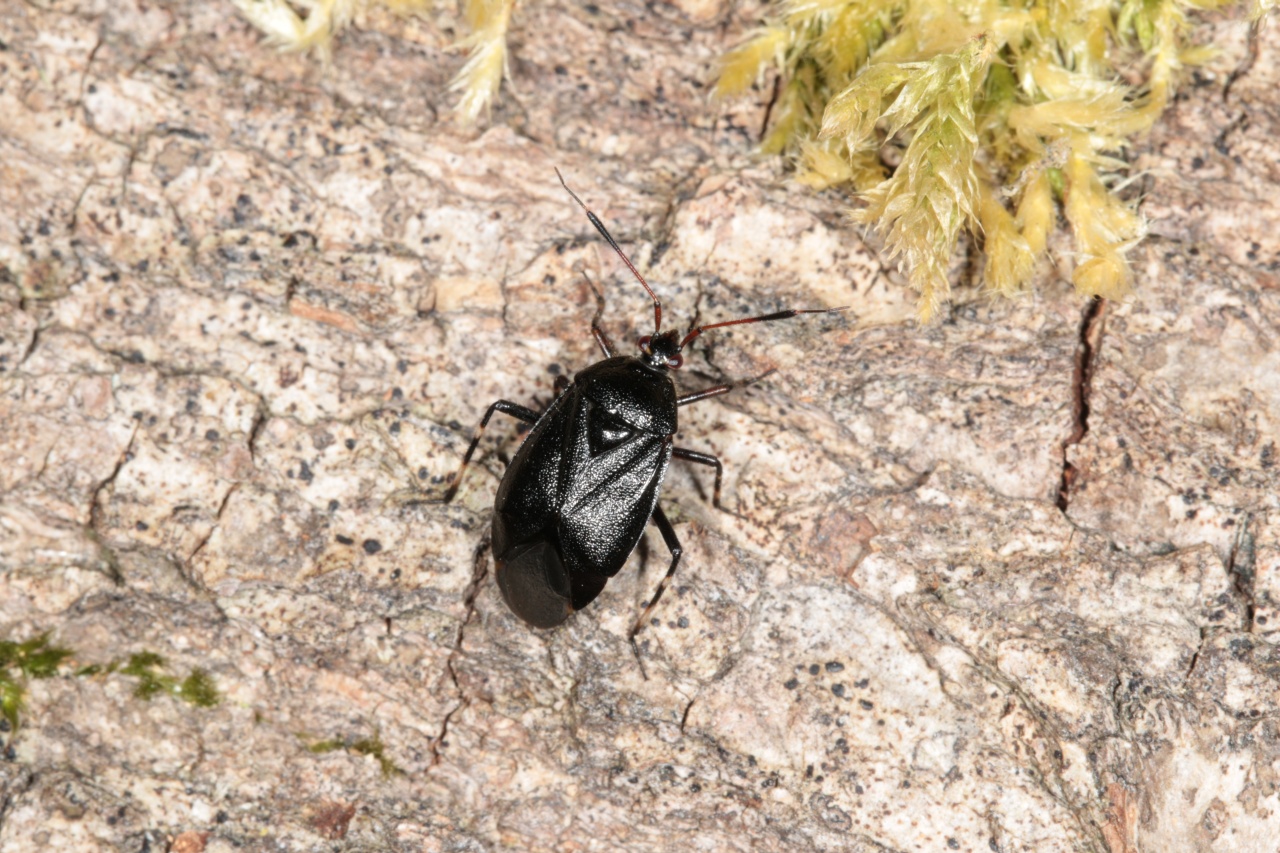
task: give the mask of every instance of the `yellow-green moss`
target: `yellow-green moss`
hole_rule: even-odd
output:
[[[1127,292],[1133,275],[1125,254],[1145,235],[1145,224],[1122,189],[1127,173],[1124,151],[1136,135],[1150,128],[1168,105],[1183,67],[1203,61],[1212,51],[1191,45],[1189,14],[1239,0],[776,0],[776,13],[751,39],[722,58],[716,91],[721,97],[741,93],[771,70],[779,75],[779,88],[761,150],[794,158],[799,181],[815,188],[848,185],[862,198],[853,218],[875,227],[920,294],[920,317],[929,320],[951,295],[947,272],[957,239],[966,232],[981,242],[986,254],[984,281],[991,291],[1009,296],[1028,286],[1061,212],[1075,242],[1074,284],[1082,294],[1115,297]],[[327,53],[332,37],[373,3],[409,14],[431,9],[431,0],[233,0],[249,20],[283,47]],[[471,34],[457,45],[471,53],[450,87],[461,95],[456,112],[470,123],[490,106],[506,72],[506,38],[515,0],[462,0]],[[1254,21],[1275,9],[1278,0],[1248,0]],[[879,156],[885,147],[899,149],[891,159]]]
[[[379,5],[401,14],[420,14],[432,10],[435,5],[431,0],[231,0],[250,22],[265,34],[268,40],[287,50],[314,51],[327,61],[334,36],[362,15],[368,6]],[[462,123],[471,123],[488,110],[500,87],[507,68],[507,34],[515,0],[463,0],[463,13],[472,33],[455,44],[454,48],[468,51],[468,59],[450,85],[450,91],[462,93],[456,111]]]
[[[799,180],[817,188],[848,184],[863,201],[853,217],[875,227],[920,294],[920,317],[930,319],[950,295],[947,267],[962,230],[980,239],[986,252],[985,283],[992,291],[1008,295],[1028,286],[1060,209],[1070,229],[1077,249],[1073,281],[1083,294],[1115,297],[1127,291],[1133,275],[1124,254],[1146,233],[1142,219],[1119,190],[1128,167],[1122,155],[1134,136],[1150,128],[1171,99],[1181,68],[1205,60],[1210,51],[1190,45],[1188,12],[1222,6],[1233,0],[779,0],[775,17],[745,44],[723,57],[717,91],[722,97],[740,93],[771,71],[781,75],[782,89],[762,150],[785,153],[797,162]],[[878,154],[887,146],[896,149],[897,166],[889,173]],[[1254,0],[1254,15],[1264,15],[1276,0]],[[1143,75],[1140,85],[1127,83],[1136,69]]]

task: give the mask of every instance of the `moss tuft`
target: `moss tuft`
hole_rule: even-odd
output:
[[[208,708],[217,706],[222,700],[213,677],[202,668],[195,668],[181,683],[176,694],[184,701],[197,707]]]
[[[965,231],[981,241],[986,251],[985,282],[990,291],[1009,296],[1030,283],[1060,208],[1078,249],[1073,281],[1081,294],[1117,297],[1129,288],[1133,276],[1125,253],[1146,234],[1144,221],[1121,191],[1128,165],[1122,157],[1134,136],[1150,128],[1170,102],[1181,71],[1212,54],[1191,44],[1189,13],[1225,6],[1236,0],[778,0],[775,15],[754,37],[722,59],[717,94],[737,95],[770,73],[779,74],[779,94],[761,150],[786,154],[798,163],[798,180],[815,188],[848,184],[863,202],[853,217],[875,227],[920,294],[919,316],[930,320],[949,296],[948,266],[958,238]],[[1275,7],[1276,0],[1254,0],[1252,14],[1259,17]],[[890,174],[882,160],[898,161]]]
[[[49,644],[49,633],[45,632],[23,642],[0,641],[0,669],[16,668],[25,676],[31,678],[47,678],[55,675],[62,662],[73,654],[71,650]]]
[[[150,700],[160,693],[172,692],[176,685],[176,679],[159,671],[165,664],[163,657],[152,652],[143,651],[130,656],[126,664],[118,669],[121,674],[134,677],[138,679],[133,691],[135,697],[145,700]]]
[[[313,51],[325,61],[330,59],[333,38],[362,15],[368,6],[381,5],[403,15],[426,13],[434,8],[432,0],[232,0],[247,20],[264,33],[268,41],[286,50],[304,52]],[[464,0],[464,14],[472,33],[454,46],[469,51],[468,59],[450,85],[450,90],[462,93],[456,111],[461,122],[470,124],[489,108],[499,89],[507,67],[507,35],[515,0]],[[305,14],[299,12],[299,7],[305,8]]]

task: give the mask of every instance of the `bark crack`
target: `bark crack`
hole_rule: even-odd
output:
[[[24,350],[16,366],[16,370],[22,370],[27,362],[35,352],[40,342],[40,338],[42,329],[38,326],[33,330],[30,340]],[[25,295],[21,299],[19,310],[26,311],[26,306],[22,304],[26,299]]]
[[[103,525],[102,510],[99,500],[101,493],[115,481],[126,463],[132,459],[132,450],[140,424],[135,420],[132,432],[126,445],[120,454],[111,472],[97,484],[89,498],[89,527],[95,533],[99,533]]]
[[[682,735],[685,733],[687,723],[689,715],[696,700],[696,696],[689,700],[684,709],[681,717],[680,726],[680,731]]]
[[[1187,670],[1184,676],[1184,680],[1189,681],[1193,675],[1198,664],[1201,653],[1208,638],[1208,630],[1202,626],[1199,630],[1199,642],[1191,657]]]
[[[227,507],[232,496],[239,487],[240,483],[232,483],[223,497],[216,511],[213,524],[211,524],[208,532],[199,542],[187,558],[186,563],[189,570],[193,570],[195,560],[220,527],[222,516]]]
[[[475,554],[472,579],[464,596],[465,613],[458,627],[453,646],[446,661],[446,671],[459,697],[458,703],[445,714],[442,720],[439,734],[430,743],[431,760],[427,770],[435,768],[440,762],[452,718],[469,705],[470,699],[459,680],[456,661],[461,652],[466,630],[475,613],[475,602],[487,574],[487,565],[484,554],[489,548],[489,543],[486,538],[477,548]]]
[[[1078,470],[1069,459],[1069,447],[1080,443],[1088,433],[1091,404],[1092,379],[1102,336],[1104,331],[1107,301],[1099,297],[1094,297],[1086,308],[1080,327],[1072,380],[1072,420],[1071,431],[1061,444],[1062,469],[1057,494],[1057,506],[1065,514],[1069,507],[1072,489],[1079,475]]]
[[[246,446],[254,465],[258,464],[256,445],[262,430],[271,415],[266,406],[261,403],[261,397],[260,402],[255,411],[246,440]]]
[[[1224,103],[1231,101],[1231,90],[1238,81],[1251,72],[1259,56],[1259,41],[1263,19],[1260,17],[1251,23],[1246,48],[1246,53],[1237,66],[1229,75],[1223,90],[1223,99]]]
[[[1227,559],[1226,570],[1235,592],[1243,604],[1244,632],[1254,632],[1256,605],[1255,590],[1256,568],[1255,539],[1251,528],[1253,520],[1252,515],[1247,515],[1239,526]]]

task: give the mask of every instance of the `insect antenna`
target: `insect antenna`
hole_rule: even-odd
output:
[[[555,168],[556,174],[564,188],[585,212],[589,220],[610,245],[653,300],[655,321],[655,336],[659,333],[661,328],[662,310],[661,302],[645,279],[639,272],[608,231],[603,223],[567,185],[559,170]]]
[[[805,314],[845,312],[850,306],[841,306],[841,307],[821,309],[790,309],[754,317],[737,319],[699,326],[690,330],[681,341],[679,346],[681,350],[694,339],[706,331],[716,328],[782,320]]]

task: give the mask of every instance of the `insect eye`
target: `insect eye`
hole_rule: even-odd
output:
[[[642,353],[646,355],[652,354],[650,345],[652,338],[651,336],[643,336],[638,341],[638,346]]]
[[[683,357],[679,352],[667,359],[668,367],[672,369],[679,369],[683,364]]]

